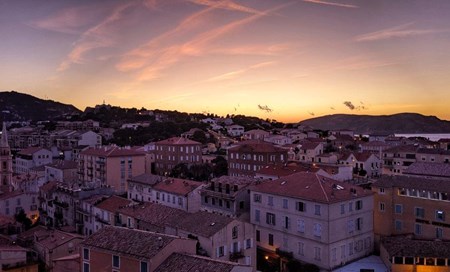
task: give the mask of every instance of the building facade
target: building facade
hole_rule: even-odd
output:
[[[184,163],[189,166],[193,164],[200,164],[202,161],[202,147],[201,143],[184,138],[178,137],[175,137],[164,140],[155,143],[155,170],[156,174],[163,175],[170,173],[173,167],[180,163]]]

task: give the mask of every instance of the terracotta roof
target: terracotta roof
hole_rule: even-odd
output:
[[[450,138],[442,138],[444,139],[439,139],[438,142],[441,143],[450,143]]]
[[[370,157],[375,156],[373,153],[367,152],[354,152],[353,155],[355,156],[356,160],[360,162],[364,162],[368,160]]]
[[[146,173],[133,177],[127,180],[130,182],[134,182],[143,184],[148,185],[153,185],[161,181],[166,177],[162,176],[156,175],[151,174]]]
[[[210,237],[219,232],[234,220],[229,217],[213,213],[203,211],[190,214],[178,219],[175,226],[178,228],[191,233],[197,236],[206,237]]]
[[[428,176],[443,177],[450,178],[450,164],[448,163],[442,163],[422,162],[416,162],[412,164],[405,170],[404,169],[404,174],[409,175],[407,174],[418,175]]]
[[[195,271],[210,272],[230,272],[237,266],[243,266],[233,262],[228,262],[211,259],[206,257],[189,255],[177,253],[172,253],[167,259],[156,268],[155,272],[191,272]]]
[[[269,132],[259,129],[252,129],[254,130],[250,130],[246,132],[244,132],[245,135],[252,134],[262,134],[266,135],[270,134]]]
[[[382,147],[385,147],[390,146],[390,145],[384,142],[380,141],[368,141],[370,142],[366,142],[362,143],[362,146],[367,146],[380,147],[378,146]]]
[[[111,157],[132,156],[145,156],[145,154],[146,153],[137,151],[131,148],[125,148],[114,146],[104,146],[106,147],[97,148],[91,147],[87,149],[80,152],[81,155],[89,155],[94,156]]]
[[[155,144],[158,145],[201,145],[201,143],[195,141],[182,137],[173,137],[171,138],[156,142]]]
[[[414,177],[402,176],[397,175],[393,176],[383,176],[371,185],[375,187],[388,188],[406,188],[422,190],[429,190],[446,193],[450,193],[450,181],[446,180],[431,179]]]
[[[274,176],[281,177],[290,175],[299,172],[304,172],[309,170],[312,166],[300,164],[290,163],[286,165],[274,165],[266,166],[257,171],[257,174]]]
[[[178,195],[185,196],[199,187],[203,185],[203,183],[201,182],[194,181],[185,179],[171,178],[164,178],[164,180],[158,183],[154,186],[153,187],[154,190],[164,191],[169,193]]]
[[[299,143],[300,147],[299,148],[304,150],[308,150],[315,149],[323,143],[319,142],[316,142],[304,141],[300,141]]]
[[[78,165],[79,164],[75,161],[61,160],[59,160],[51,164],[46,165],[46,167],[50,167],[63,170],[68,169],[77,169]]]
[[[96,205],[97,208],[111,212],[116,212],[119,208],[124,207],[134,202],[132,201],[121,197],[115,196],[114,195],[104,200]]]
[[[15,220],[13,216],[9,216],[1,214],[0,215],[0,226],[8,225],[10,224],[14,224],[15,222]]]
[[[42,226],[37,226],[19,235],[20,239],[31,239],[35,238],[35,242],[40,244],[44,247],[48,249],[53,249],[58,247],[74,239],[78,239],[82,240],[84,237],[80,235],[69,233],[54,229],[48,229]]]
[[[40,192],[42,192],[46,193],[56,189],[59,184],[63,184],[62,183],[55,181],[49,181],[42,185],[39,189]]]
[[[107,226],[86,238],[86,240],[81,244],[85,247],[94,248],[116,253],[138,259],[151,259],[161,251],[161,249],[165,247],[178,237],[157,233],[120,227]]]
[[[245,177],[227,176],[223,176],[219,177],[212,179],[212,181],[217,182],[219,182],[223,184],[237,185],[241,185],[244,186],[252,184],[256,181],[254,178],[250,177]]]
[[[450,155],[450,150],[438,149],[421,148],[417,150],[418,155],[419,154],[427,154],[444,155]]]
[[[162,228],[167,226],[184,230],[198,236],[206,237],[210,237],[218,232],[231,222],[234,220],[228,217],[217,214],[205,212],[188,213],[184,211],[159,204],[146,202],[142,204],[119,209],[118,212],[125,215],[132,217],[146,223]]]
[[[391,148],[385,150],[384,152],[389,153],[407,152],[410,152],[415,153],[417,151],[418,147],[414,145],[398,145],[400,146],[395,146]]]
[[[271,152],[285,153],[288,151],[284,149],[273,145],[273,144],[264,141],[256,140],[247,140],[249,141],[244,141],[237,144],[239,145],[229,148],[228,151],[240,152],[259,153],[273,153]]]
[[[416,240],[407,237],[401,236],[395,237],[386,237],[382,239],[382,246],[385,248],[389,255],[389,257],[419,257],[446,258],[450,258],[450,241],[438,241]]]
[[[22,190],[14,190],[16,191],[5,192],[1,194],[0,195],[0,199],[7,199],[15,197],[20,195],[25,194]]]
[[[18,155],[32,155],[37,152],[42,150],[46,150],[46,151],[50,152],[50,151],[41,147],[31,147],[24,149],[18,152]]]
[[[315,202],[325,203],[329,204],[353,199],[366,196],[372,195],[373,193],[358,186],[354,186],[347,183],[342,182],[324,177],[315,173],[301,172],[270,181],[264,181],[252,187],[252,191],[282,196],[297,198]],[[355,193],[351,192],[353,189]]]
[[[105,195],[97,194],[96,195],[92,195],[88,197],[83,199],[82,202],[84,202],[93,205],[97,204],[105,199],[109,197],[110,196]]]

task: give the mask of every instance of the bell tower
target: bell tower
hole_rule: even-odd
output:
[[[11,185],[13,171],[12,170],[12,157],[10,147],[8,143],[8,138],[6,129],[6,125],[3,121],[3,125],[0,143],[0,186],[7,186]]]

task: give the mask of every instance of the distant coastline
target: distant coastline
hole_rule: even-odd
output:
[[[422,137],[426,138],[431,141],[437,141],[441,139],[450,139],[450,133],[435,133],[437,134],[431,133],[415,133],[411,134],[395,134],[395,136],[404,137],[408,138],[411,137]]]

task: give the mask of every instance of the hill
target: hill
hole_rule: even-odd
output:
[[[49,100],[45,100],[26,94],[11,91],[9,92],[0,92],[0,108],[2,111],[1,116],[6,120],[20,120],[24,121],[53,120],[59,119],[64,116],[76,113],[80,113],[82,112],[72,105],[65,104]]]
[[[400,114],[374,116],[366,115],[334,114],[305,120],[300,122],[300,124],[310,126],[317,129],[328,130],[350,129],[359,134],[381,134],[404,133],[450,133],[450,121],[441,120],[434,116],[426,116],[415,113],[398,113]]]

